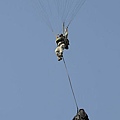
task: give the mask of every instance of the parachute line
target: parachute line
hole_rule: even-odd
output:
[[[44,17],[42,17],[46,23],[48,27],[49,27],[52,32],[54,32],[50,21],[49,18],[48,14],[43,3],[42,4],[42,0],[38,0],[39,6],[41,12],[39,13]]]
[[[64,23],[68,26],[67,27],[69,26],[74,19],[77,14],[79,11],[81,7],[82,7],[86,0],[37,0],[39,4],[40,14],[42,15],[41,18],[44,19],[45,22],[52,32],[53,32],[53,29],[57,34],[61,29],[61,24]]]
[[[77,110],[78,113],[78,107],[76,98],[74,92],[72,85],[72,84],[68,71],[65,61],[64,57],[63,56],[63,60],[66,71],[70,85],[73,96]]]
[[[69,26],[76,16],[77,14],[78,13],[85,2],[87,0],[83,0],[79,2],[79,4],[76,3],[76,6],[71,14],[72,14],[71,17],[70,19],[69,17],[69,22],[67,26]],[[80,0],[78,0],[78,1],[79,1]]]
[[[69,17],[73,7],[75,1],[73,0],[69,1],[68,1],[66,5],[66,12],[65,13],[67,14],[64,14],[64,21],[67,21],[68,16]]]

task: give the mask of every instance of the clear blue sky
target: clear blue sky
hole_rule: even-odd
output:
[[[41,17],[37,8],[37,2],[34,0],[0,0],[0,120],[71,120],[76,113],[76,109],[63,62],[58,62],[54,50],[56,46],[54,36],[44,22],[41,21]],[[100,119],[109,120],[120,120],[120,48],[120,0],[102,0],[98,1],[94,0],[87,0],[86,2],[72,23],[69,29],[70,49],[64,52],[64,54],[68,69],[72,82],[77,101],[80,108],[84,108],[88,114],[90,120],[102,120]]]

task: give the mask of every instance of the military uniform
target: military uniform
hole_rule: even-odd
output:
[[[66,30],[64,35],[62,34],[56,37],[56,41],[57,47],[55,50],[56,56],[57,54],[58,61],[62,60],[63,54],[64,49],[70,49],[68,48],[69,42],[68,38],[67,40],[68,34],[68,30]]]
[[[56,56],[57,54],[58,61],[62,60],[63,54],[63,52],[65,48],[64,36],[59,36],[61,37],[57,37],[56,40],[57,48],[55,50]]]

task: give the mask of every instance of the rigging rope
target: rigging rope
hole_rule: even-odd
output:
[[[43,1],[39,0],[38,1],[39,8],[41,12],[39,13],[41,14],[43,19],[46,23],[46,24],[49,28],[51,31],[52,32],[54,32],[53,29],[52,25],[50,21],[48,13],[44,5]],[[48,0],[47,2],[49,3]],[[49,5],[49,4],[48,3],[48,5]],[[50,9],[50,11],[51,11],[51,10]]]
[[[79,107],[78,109],[78,107],[76,98],[74,92],[71,81],[68,71],[65,61],[64,57],[63,56],[63,60],[66,71],[70,85],[73,96],[77,110],[77,114],[78,112]]]
[[[77,5],[76,3],[76,7],[72,10],[74,11],[70,13],[72,14],[68,24],[67,26],[69,27],[71,23],[74,19],[77,14],[86,1],[87,0],[81,0]]]

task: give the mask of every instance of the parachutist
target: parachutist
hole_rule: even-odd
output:
[[[68,35],[68,31],[65,31],[65,35],[61,34],[58,36],[57,34],[56,39],[57,48],[55,50],[56,56],[57,54],[58,61],[62,60],[63,56],[63,53],[64,49],[70,49],[68,48],[69,42],[68,38],[67,40]]]
[[[89,120],[88,116],[84,109],[80,109],[77,114],[73,119],[74,120]]]
[[[62,60],[63,54],[64,48],[65,50],[65,46],[64,37],[62,33],[61,35],[57,36],[56,39],[57,48],[55,50],[56,56],[57,54],[58,61]]]

